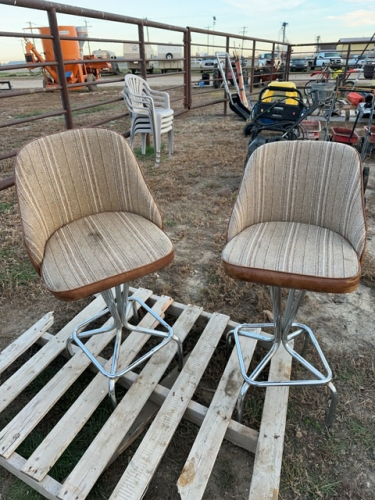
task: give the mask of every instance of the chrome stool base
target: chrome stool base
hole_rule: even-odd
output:
[[[174,335],[172,327],[168,324],[145,303],[140,299],[134,296],[129,297],[129,284],[115,287],[115,298],[111,290],[107,290],[101,293],[107,306],[106,308],[95,316],[85,321],[75,328],[67,342],[67,347],[71,357],[75,354],[73,347],[73,343],[81,349],[100,373],[109,379],[109,383],[108,390],[110,398],[114,407],[118,404],[115,393],[115,384],[118,378],[122,376],[147,360],[171,340],[176,341],[178,348],[178,355],[179,371],[183,366],[183,350],[182,343],[178,337]],[[158,337],[162,338],[161,342],[123,369],[118,370],[118,363],[120,350],[122,339],[122,332],[123,328],[131,332],[136,332]],[[105,333],[116,330],[111,366],[110,371],[106,370],[80,339],[86,339],[98,334]],[[128,322],[131,316],[138,321],[138,311],[137,304],[148,313],[151,314],[166,331],[145,328]],[[108,326],[90,330],[84,330],[89,324],[109,313],[114,321]]]
[[[244,380],[237,403],[237,410],[239,421],[242,422],[244,398],[251,385],[259,387],[327,385],[331,392],[332,398],[326,421],[327,426],[332,426],[338,398],[336,390],[332,382],[332,372],[321,349],[317,340],[309,326],[293,322],[306,291],[290,290],[284,314],[281,313],[281,287],[270,287],[273,307],[274,323],[264,323],[242,324],[227,333],[227,349],[229,350],[232,338],[234,338],[237,350],[241,372]],[[275,354],[278,349],[284,349],[305,368],[312,374],[314,378],[279,381],[268,380],[264,381],[257,380],[259,376]],[[245,366],[240,343],[240,336],[250,338],[270,344],[269,351],[252,372],[248,376]],[[323,367],[324,374],[304,358],[309,338],[319,357]],[[304,334],[304,340],[302,355],[296,352],[291,345],[291,341]],[[274,335],[257,334],[253,329],[268,328],[274,329]]]

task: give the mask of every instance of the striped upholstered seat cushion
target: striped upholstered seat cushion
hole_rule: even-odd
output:
[[[66,300],[78,299],[133,279],[141,277],[163,268],[173,260],[174,254],[173,246],[166,234],[155,224],[141,216],[135,214],[123,212],[106,212],[98,214],[94,214],[74,221],[60,228],[51,236],[46,245],[45,253],[41,268],[41,274],[49,290],[59,298]]]
[[[261,146],[250,156],[230,219],[227,234],[228,243],[223,252],[223,261],[226,272],[232,277],[274,286],[338,293],[345,293],[355,289],[360,279],[360,263],[363,257],[366,239],[366,227],[362,180],[362,167],[358,152],[347,144],[319,141],[280,141]]]
[[[253,225],[245,229],[230,241],[225,248],[222,255],[224,266],[229,275],[242,279],[278,286],[319,291],[343,291],[346,287],[351,288],[353,281],[357,281],[360,273],[360,267],[357,254],[348,241],[336,232],[317,226],[292,222],[267,222]]]

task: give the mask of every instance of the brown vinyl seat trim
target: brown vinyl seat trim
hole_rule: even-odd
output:
[[[227,275],[235,279],[252,282],[264,285],[281,287],[285,288],[327,293],[348,293],[353,291],[357,288],[361,276],[361,272],[354,276],[342,278],[330,278],[296,274],[276,271],[245,267],[231,264],[223,260],[223,266]]]
[[[101,292],[111,288],[143,277],[155,272],[159,271],[172,263],[175,255],[175,250],[173,249],[169,254],[158,260],[142,267],[110,277],[106,279],[71,290],[65,290],[57,292],[49,289],[49,290],[57,299],[65,301],[70,301],[79,300]]]

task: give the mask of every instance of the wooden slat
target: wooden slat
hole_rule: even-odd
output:
[[[225,436],[225,439],[239,447],[240,447],[255,454],[258,436],[258,431],[245,426],[234,420],[230,420]],[[208,408],[194,401],[190,401],[184,415],[185,419],[197,425],[201,425],[207,412]],[[150,402],[158,404],[158,408],[162,405],[168,394],[169,390],[161,384],[158,384],[150,396]],[[127,389],[133,384],[138,375],[133,372],[128,372],[119,379],[118,383]],[[49,341],[51,337],[47,332],[40,340],[43,344]],[[103,362],[107,361],[99,357],[98,356],[98,360]],[[233,324],[237,327],[237,322]],[[170,310],[168,307],[168,314]]]
[[[227,324],[230,317],[215,313],[207,325],[182,371],[178,379],[171,390],[144,438],[111,496],[109,500],[136,500],[142,498],[165,451],[190,401]]]
[[[225,436],[225,439],[240,447],[249,451],[255,454],[258,438],[258,431],[257,431],[245,426],[234,420],[230,420]],[[184,414],[184,418],[193,423],[200,426],[202,423],[208,410],[208,408],[201,404],[191,400]],[[164,402],[169,393],[168,389],[159,384],[158,383],[150,397],[150,401],[154,402],[160,407]],[[128,389],[138,376],[133,372],[129,372],[118,381]]]
[[[5,459],[0,457],[0,466],[7,470],[15,476],[31,487],[46,498],[50,500],[55,500],[57,499],[56,495],[61,486],[61,484],[50,476],[46,476],[46,478],[40,483],[31,478],[24,475],[21,470],[26,460],[22,457],[16,453],[13,453],[9,459]]]
[[[177,484],[179,493],[182,500],[198,500],[202,498],[218,454],[234,409],[239,393],[244,381],[239,367],[237,349],[234,347],[222,377],[194,443]],[[240,336],[240,340],[245,369],[249,367],[257,342],[253,339],[246,339]]]
[[[54,319],[53,312],[49,312],[38,321],[31,327],[0,353],[0,374],[7,368],[21,355],[30,347],[44,334],[53,323]]]
[[[87,319],[98,313],[104,306],[104,302],[102,298],[98,297],[69,322],[66,326],[55,335],[51,341],[47,344],[29,360],[14,374],[1,385],[0,390],[0,412],[1,412],[45,369],[66,347],[66,341],[74,328]]]
[[[154,354],[116,408],[66,480],[57,497],[66,500],[74,500],[78,498],[85,498],[100,475],[106,467],[133,423],[168,366],[176,351],[176,342],[169,342],[165,347]],[[176,321],[174,328],[177,336],[181,335],[180,328],[187,332],[191,327],[191,321],[199,315],[199,308],[191,308],[179,317],[179,326]]]
[[[42,419],[60,398],[78,378],[91,363],[90,359],[80,349],[37,394],[15,417],[0,433],[0,455],[6,458],[9,457]],[[86,344],[91,353],[96,356],[104,349],[115,335],[115,329],[101,335],[97,335],[90,338]],[[152,292],[144,290],[144,298]]]
[[[267,387],[265,398],[252,478],[249,495],[249,500],[277,500],[279,496],[279,486],[284,442],[289,386],[282,386],[280,387]],[[292,358],[285,349],[278,349],[271,361],[269,380],[289,380],[291,372],[291,368]]]
[[[178,484],[182,499],[199,500],[202,496],[223,438],[256,454],[249,499],[254,500],[277,499],[278,495],[286,417],[288,387],[267,388],[259,441],[257,432],[230,419],[241,382],[236,355],[232,354],[209,409],[191,400],[200,379],[215,349],[221,335],[237,325],[226,316],[204,312],[200,309],[173,302],[170,306],[168,300],[167,311],[177,318],[174,328],[178,325],[178,335],[182,340],[195,323],[205,329],[189,360],[171,390],[158,383],[175,353],[176,344],[171,342],[151,358],[140,375],[130,372],[119,379],[118,383],[129,389],[127,393],[64,483],[60,484],[47,473],[81,429],[106,394],[108,382],[101,374],[97,374],[90,389],[85,390],[28,460],[15,453],[17,446],[44,415],[57,396],[71,386],[67,368],[73,359],[83,355],[80,351],[60,370],[51,387],[45,386],[34,399],[3,431],[7,459],[0,457],[0,464],[39,493],[52,500],[84,500],[103,471],[150,421],[156,413],[154,421],[109,500],[138,499],[142,498],[181,419],[185,418],[201,427]],[[66,340],[74,327],[104,307],[104,303],[90,311],[84,310],[55,336],[48,334],[43,318],[0,354],[0,371],[8,366],[36,342],[44,345],[36,356],[40,363],[27,363],[12,377],[0,389],[0,412],[2,402],[5,408],[58,354],[64,353]],[[287,354],[283,360],[282,350],[272,359],[270,378],[288,378],[290,374],[290,358]],[[71,365],[72,373],[80,369],[86,361]],[[156,305],[161,297],[152,295],[150,302]],[[126,349],[120,351],[121,363],[126,359]],[[242,350],[248,349],[248,338]],[[43,350],[48,358],[39,355]],[[194,318],[186,310],[194,311]],[[8,390],[12,395],[7,399]],[[103,364],[108,361],[100,358]]]
[[[24,467],[23,472],[40,481],[45,477],[51,467],[57,460],[69,445],[108,393],[108,379],[101,374],[99,372],[65,414],[30,457]],[[133,333],[126,339],[121,348],[119,359],[119,369],[128,366],[147,341],[150,336]],[[157,314],[162,315],[172,301],[169,297],[163,297],[154,305],[153,309]],[[152,315],[148,314],[141,320],[141,326],[148,328],[153,328],[158,325],[155,319]],[[112,361],[108,360],[105,368],[109,369]],[[145,294],[143,295],[141,299],[146,301]]]

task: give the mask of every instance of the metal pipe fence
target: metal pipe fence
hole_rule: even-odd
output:
[[[0,0],[0,4],[14,10],[14,18],[18,17],[19,9],[43,11],[46,15],[45,26],[49,27],[49,34],[34,31],[0,32],[0,38],[5,45],[11,40],[23,43],[29,38],[36,44],[48,40],[53,44],[54,60],[21,62],[10,65],[0,65],[0,99],[12,99],[12,109],[17,109],[18,102],[27,98],[31,103],[35,94],[45,94],[47,99],[51,94],[60,93],[60,106],[56,109],[46,110],[36,115],[0,120],[0,128],[4,130],[11,127],[19,137],[13,150],[6,139],[0,139],[0,173],[8,169],[1,169],[1,163],[13,158],[24,141],[20,129],[26,126],[32,127],[38,121],[61,117],[59,127],[68,129],[80,126],[101,126],[115,122],[121,123],[126,137],[127,112],[120,95],[113,99],[92,99],[79,105],[73,104],[73,90],[101,90],[110,85],[121,85],[124,74],[103,77],[94,81],[90,79],[73,83],[69,83],[66,77],[66,68],[69,64],[82,65],[88,62],[84,56],[79,59],[64,59],[62,44],[68,41],[82,41],[82,35],[72,36],[59,31],[59,27],[65,24],[61,19],[67,15],[76,17],[78,26],[79,19],[98,20],[107,24],[107,32],[112,34],[111,23],[121,27],[125,37],[84,36],[85,45],[99,44],[106,46],[115,44],[121,54],[116,54],[116,63],[130,71],[138,73],[152,85],[157,80],[164,90],[171,91],[171,101],[177,115],[199,107],[204,107],[222,103],[223,113],[227,113],[227,97],[223,91],[210,85],[202,86],[204,70],[191,64],[196,52],[205,52],[214,56],[216,52],[224,51],[229,52],[240,47],[242,52],[247,54],[247,59],[252,72],[249,79],[251,90],[253,90],[252,77],[254,70],[255,50],[275,50],[278,42],[196,28],[187,28],[135,18],[108,12],[104,12],[40,0]],[[44,77],[37,88],[11,88],[13,77],[7,75],[14,72],[38,72],[42,72]],[[166,33],[172,31],[176,39],[174,46],[180,50],[180,57],[175,57],[170,68],[162,70],[168,66],[165,58],[152,54],[151,49],[154,45],[168,48],[169,44],[165,43]],[[97,122],[91,123],[90,107],[109,107],[108,116]],[[57,81],[53,87],[48,86],[48,71],[56,71]],[[11,186],[13,182],[12,176],[0,179],[0,189]],[[100,62],[112,64],[113,59],[104,57]],[[125,52],[125,48],[131,46],[136,56]],[[162,77],[175,77],[174,83],[170,85],[170,78],[166,78],[164,87]],[[115,112],[109,110],[117,101],[119,105]],[[83,110],[87,111],[86,119],[82,119]],[[46,126],[46,133],[50,132],[50,127]],[[78,112],[80,117],[78,124],[77,118]],[[2,83],[7,86],[4,90]]]
[[[0,4],[11,10],[16,20],[21,8],[25,12],[40,11],[45,13],[45,25],[49,32],[21,31],[0,31],[0,39],[5,46],[11,41],[25,48],[27,40],[32,41],[34,46],[49,42],[53,48],[53,57],[34,59],[27,53],[25,62],[20,61],[24,54],[13,65],[0,65],[0,104],[6,98],[11,100],[13,110],[17,110],[20,102],[25,106],[25,99],[32,103],[34,95],[45,95],[46,108],[30,116],[0,117],[0,130],[12,129],[17,140],[9,142],[4,134],[0,134],[0,190],[13,185],[13,177],[9,173],[9,163],[15,156],[18,150],[30,137],[21,131],[45,120],[45,133],[51,133],[50,120],[55,119],[54,131],[86,126],[112,126],[128,137],[129,118],[120,91],[117,96],[107,99],[104,90],[112,85],[121,87],[125,72],[139,73],[152,86],[157,84],[170,93],[176,116],[197,108],[223,104],[223,114],[227,114],[228,98],[225,91],[215,78],[214,67],[203,66],[209,55],[213,60],[216,54],[239,52],[242,57],[248,96],[257,96],[260,86],[273,79],[288,80],[291,59],[297,57],[306,57],[316,49],[314,44],[292,44],[199,28],[175,26],[131,17],[40,0],[0,0]],[[67,69],[70,65],[82,67],[90,66],[95,68],[98,58],[92,59],[91,46],[105,47],[116,47],[115,61],[111,56],[100,57],[100,63],[111,65],[115,62],[120,71],[97,79],[86,77],[77,81],[70,81],[67,77]],[[87,31],[73,36],[60,29],[67,15],[78,21],[83,18],[106,24],[102,31],[112,36],[89,36]],[[81,52],[79,58],[67,58],[63,48],[64,43],[73,41],[86,44],[90,53],[87,57]],[[272,64],[265,74],[259,74],[260,54],[267,54],[273,60],[282,59],[282,64],[278,68]],[[21,74],[30,75],[37,84],[29,88],[19,88],[12,84],[18,80]],[[91,121],[94,109],[108,109],[104,116],[95,122]],[[355,47],[355,43],[345,47],[345,70]],[[172,31],[175,39],[173,46],[165,41],[169,35]],[[177,52],[168,60],[164,55],[169,49]],[[49,73],[57,74],[56,80],[51,87]],[[85,95],[78,104],[76,97],[78,91]],[[121,35],[117,38],[113,36],[119,26]],[[61,98],[57,101],[55,97],[57,93]],[[159,52],[155,56],[155,45]]]

